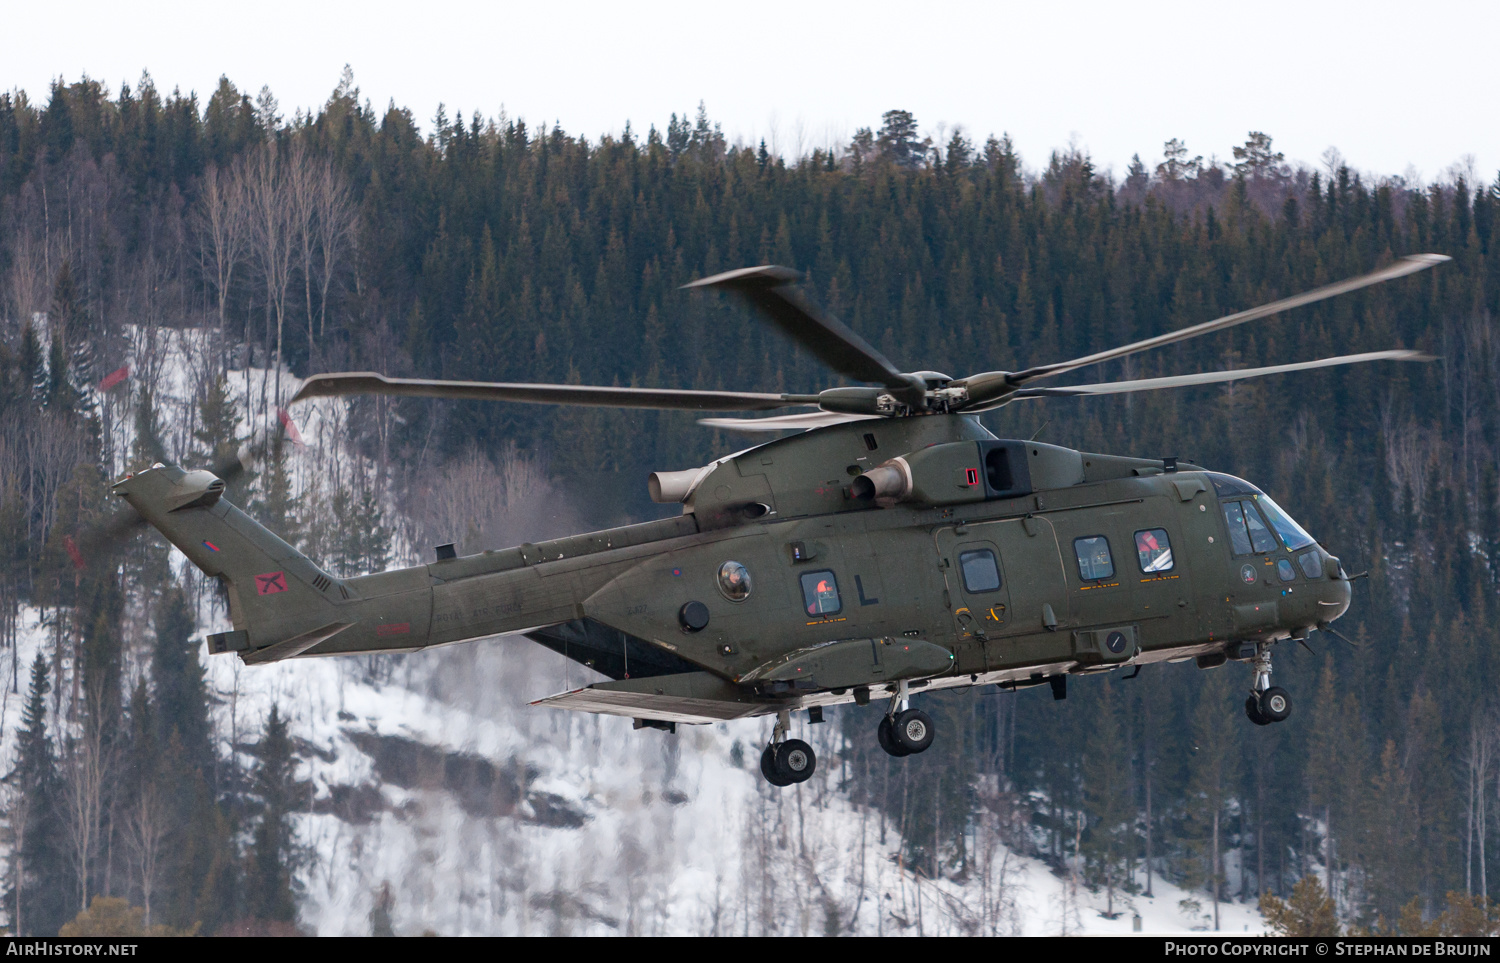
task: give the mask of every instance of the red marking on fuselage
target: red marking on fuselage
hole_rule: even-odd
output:
[[[270,573],[259,574],[255,576],[257,594],[262,596],[284,592],[289,589],[284,576],[284,570]]]

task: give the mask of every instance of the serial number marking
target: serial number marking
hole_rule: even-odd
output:
[[[515,614],[521,612],[521,603],[517,601],[503,604],[473,609],[470,613],[470,618],[479,618]]]
[[[434,613],[432,620],[434,624],[457,622],[467,619],[478,619],[518,614],[522,611],[522,603],[518,601],[472,609],[466,614],[462,609],[444,613]]]
[[[627,607],[625,615],[630,616],[645,614],[648,610],[646,603]]]

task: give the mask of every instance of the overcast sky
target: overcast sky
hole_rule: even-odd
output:
[[[361,91],[380,109],[393,99],[427,125],[441,101],[454,111],[508,114],[590,136],[665,125],[671,112],[692,112],[701,99],[731,139],[766,140],[787,155],[847,138],[891,108],[910,109],[930,135],[961,125],[975,140],[1009,131],[1029,167],[1041,166],[1050,150],[1074,142],[1120,174],[1135,152],[1154,166],[1165,140],[1180,136],[1194,153],[1226,159],[1251,129],[1268,132],[1289,160],[1317,167],[1330,146],[1359,170],[1436,179],[1469,157],[1480,179],[1493,183],[1500,164],[1500,83],[1494,48],[1500,33],[1500,1],[1135,4],[1035,0],[1031,3],[741,2],[488,3],[439,0],[334,4],[261,0],[250,4],[74,2],[65,7],[0,0],[0,84],[45,100],[49,78],[96,77],[115,90],[149,70],[160,89],[211,91],[222,73],[251,94],[268,84],[287,113],[324,102],[347,62]]]

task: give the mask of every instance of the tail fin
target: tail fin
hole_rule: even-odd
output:
[[[357,621],[350,606],[341,604],[352,598],[345,584],[325,573],[293,547],[222,498],[225,483],[209,471],[186,471],[175,466],[158,466],[116,482],[113,489],[205,573],[226,582],[234,631],[208,637],[211,652],[239,651],[246,662],[266,662],[296,656],[333,637]]]

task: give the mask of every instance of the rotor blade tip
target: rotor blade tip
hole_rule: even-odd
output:
[[[1452,260],[1450,256],[1434,253],[1422,253],[1424,254],[1409,255],[1402,259],[1419,263],[1429,266],[1434,266]]]
[[[719,286],[761,286],[774,287],[803,280],[803,274],[793,269],[777,265],[762,265],[753,267],[738,269],[720,273],[682,285],[679,289]]]

